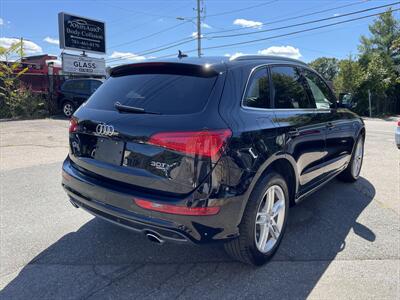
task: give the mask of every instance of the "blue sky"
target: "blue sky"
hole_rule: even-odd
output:
[[[58,39],[57,14],[62,11],[105,21],[107,34],[107,49],[106,62],[116,64],[172,54],[179,49],[186,51],[196,48],[196,40],[160,52],[152,53],[148,50],[196,35],[196,26],[190,21],[177,20],[177,16],[192,19],[195,15],[196,0],[134,1],[104,1],[74,0],[66,1],[48,0],[36,1],[2,0],[0,4],[0,45],[6,46],[15,38],[23,37],[28,41],[24,44],[27,54],[49,53],[57,55],[61,52],[57,44]],[[228,0],[203,0],[203,6],[205,7],[202,32],[204,36],[203,47],[208,47],[268,37],[349,19],[359,16],[381,12],[385,9],[375,10],[358,15],[345,17],[319,23],[268,32],[259,31],[343,14],[395,2],[395,1],[372,0],[368,1],[356,0],[331,1],[327,0],[260,0],[256,1]],[[357,54],[357,47],[361,33],[368,35],[368,26],[375,18],[369,18],[319,30],[247,44],[217,49],[203,50],[204,55],[233,55],[237,53],[252,54],[259,53],[288,55],[308,62],[320,56],[343,58],[350,54]],[[248,35],[224,38],[206,39],[207,35],[212,36],[212,31],[235,30],[218,34],[252,33]],[[305,17],[293,18],[301,15],[331,9],[348,4],[349,6]],[[400,17],[399,12],[395,12],[396,18]],[[153,36],[143,39],[142,38],[153,34]],[[195,51],[189,56],[196,56]],[[400,8],[398,3],[394,8]]]

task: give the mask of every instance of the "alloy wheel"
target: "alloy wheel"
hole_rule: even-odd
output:
[[[66,114],[64,115],[68,117],[72,116],[73,112],[73,106],[71,104],[67,103],[63,106],[63,113]]]
[[[362,162],[363,158],[364,147],[362,138],[359,138],[358,140],[354,154],[354,156],[352,166],[352,175],[356,178],[359,176],[361,169]]]
[[[277,185],[273,185],[267,189],[259,206],[256,217],[255,226],[255,239],[257,248],[260,252],[265,253],[269,252],[277,242],[281,234],[284,222],[286,210],[284,193],[281,187]]]

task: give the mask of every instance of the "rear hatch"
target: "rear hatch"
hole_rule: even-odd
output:
[[[125,66],[114,69],[111,76],[74,115],[70,125],[70,158],[74,166],[89,175],[108,180],[116,184],[130,185],[138,191],[182,196],[191,192],[204,181],[219,158],[231,133],[218,114],[218,105],[224,82],[224,73],[205,66],[179,63],[146,63]]]

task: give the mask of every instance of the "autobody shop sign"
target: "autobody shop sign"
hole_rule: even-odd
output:
[[[58,16],[60,48],[63,49],[83,51],[105,54],[106,45],[105,42],[105,23],[100,21],[68,14],[61,12]]]
[[[106,76],[106,70],[105,63],[104,59],[100,58],[94,58],[83,56],[73,55],[62,53],[62,64],[63,72],[76,74],[93,75]]]

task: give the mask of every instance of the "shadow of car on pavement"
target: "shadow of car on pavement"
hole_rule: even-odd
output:
[[[361,177],[356,184],[345,184],[334,180],[296,206],[291,208],[288,227],[280,248],[271,262],[264,266],[257,268],[232,261],[225,253],[221,244],[213,244],[206,246],[180,245],[168,243],[160,246],[147,241],[145,237],[95,218],[86,223],[77,231],[66,235],[35,257],[0,293],[2,299],[22,298],[40,299],[73,298],[203,298],[242,298],[246,297],[291,298],[302,299],[308,296],[334,258],[347,247],[345,241],[351,229],[368,243],[375,242],[375,233],[356,220],[372,200],[375,194],[375,189],[367,179]]]

